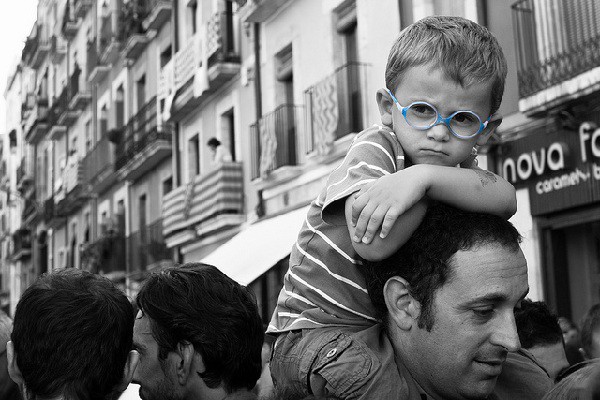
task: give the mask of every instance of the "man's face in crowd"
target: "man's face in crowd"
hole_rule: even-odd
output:
[[[458,251],[451,259],[450,266],[453,270],[450,278],[434,295],[432,306],[434,323],[430,332],[413,325],[409,333],[412,350],[405,361],[412,375],[426,392],[439,398],[485,398],[492,392],[508,351],[516,351],[520,346],[514,318],[514,309],[527,294],[528,288],[526,260],[520,250],[516,252],[496,244],[483,244],[469,251]]]
[[[140,384],[140,389],[139,393],[142,400],[182,400],[185,398],[178,391],[177,378],[174,373],[175,369],[171,364],[169,357],[164,360],[159,360],[158,354],[159,350],[158,344],[152,335],[150,319],[140,311],[136,317],[134,326],[133,343],[134,347],[139,353],[139,361],[133,377],[133,383]]]

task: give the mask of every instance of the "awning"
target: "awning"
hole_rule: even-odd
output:
[[[308,211],[308,206],[252,224],[207,256],[202,262],[214,265],[237,282],[243,285],[247,285],[271,268],[279,261],[289,255]]]

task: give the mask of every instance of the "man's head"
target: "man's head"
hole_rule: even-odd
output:
[[[486,28],[460,17],[430,16],[414,23],[402,31],[390,51],[385,74],[386,86],[392,95],[384,89],[378,90],[377,97],[383,124],[392,127],[410,161],[415,164],[425,163],[452,166],[458,164],[467,158],[473,146],[484,144],[501,121],[501,117],[495,114],[501,103],[507,71],[506,60],[497,41]],[[445,119],[458,111],[471,111],[475,114],[459,113],[450,124],[456,127],[458,132],[466,123],[482,130],[470,138],[460,138],[452,134],[449,128],[442,124],[426,129],[415,128],[415,124],[421,126],[420,121],[430,121],[424,125],[435,122],[435,110]],[[436,110],[421,106],[411,107],[407,116],[397,105],[407,107],[416,102],[427,102]],[[411,114],[416,120],[411,123]]]
[[[132,351],[133,309],[126,296],[106,278],[76,269],[69,269],[43,275],[24,292],[17,306],[14,318],[14,327],[8,347],[9,371],[12,379],[22,387],[27,398],[58,398],[84,400],[103,400],[116,398],[130,381],[137,361],[137,353]]]
[[[448,398],[483,398],[491,394],[508,350],[515,351],[520,347],[514,319],[514,309],[525,296],[528,290],[526,262],[519,246],[520,236],[512,225],[500,217],[465,212],[437,203],[431,205],[422,223],[407,242],[393,255],[387,259],[366,265],[365,272],[369,294],[385,325],[398,357],[424,390],[435,397]]]
[[[261,373],[261,352],[264,335],[261,321],[255,299],[249,290],[235,282],[213,266],[199,263],[190,263],[177,267],[169,268],[149,276],[136,298],[140,309],[134,326],[134,345],[140,353],[140,361],[133,380],[141,385],[140,396],[145,400],[168,400],[201,399],[209,393],[226,394],[253,388]]]
[[[221,145],[221,143],[217,138],[213,137],[207,141],[207,146],[213,150],[214,151],[216,151],[216,148]]]
[[[534,302],[528,299],[526,299],[521,302],[521,307],[515,311],[515,318],[520,341],[523,348],[533,354],[538,361],[546,370],[551,378],[555,379],[561,371],[569,366],[566,356],[564,347],[562,331],[558,322],[558,317],[550,311],[544,302]]]
[[[600,358],[600,304],[594,304],[588,311],[582,320],[580,336],[581,350],[582,355],[586,359]]]

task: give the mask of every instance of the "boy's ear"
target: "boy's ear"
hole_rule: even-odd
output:
[[[410,285],[404,278],[397,276],[392,276],[385,284],[383,290],[384,298],[391,321],[402,330],[409,331],[416,322],[420,315],[421,307],[420,302],[414,299],[410,293]]]
[[[376,99],[381,117],[382,124],[387,126],[393,128],[392,108],[395,106],[393,100],[384,88],[377,90]]]
[[[476,144],[480,146],[485,145],[486,143],[500,125],[503,119],[502,115],[499,113],[495,113],[490,120],[487,125],[483,132],[479,135],[477,139]]]

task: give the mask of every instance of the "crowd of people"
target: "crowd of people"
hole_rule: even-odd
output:
[[[484,27],[459,17],[426,17],[403,30],[390,51],[385,77],[386,86],[376,93],[382,123],[357,134],[342,164],[332,173],[319,197],[312,202],[295,246],[271,322],[264,327],[253,294],[214,266],[200,263],[188,263],[153,272],[143,284],[133,303],[105,277],[73,268],[44,274],[21,295],[11,328],[8,318],[0,319],[0,346],[6,345],[1,369],[2,399],[51,400],[117,400],[130,383],[138,384],[141,400],[446,399],[600,399],[600,305],[592,306],[580,326],[559,318],[544,303],[528,300],[527,262],[520,247],[521,235],[507,219],[516,212],[515,188],[501,177],[476,166],[476,147],[485,144],[503,120],[499,113],[507,70],[505,57],[495,38]],[[210,141],[217,157],[219,146],[218,141]]]

